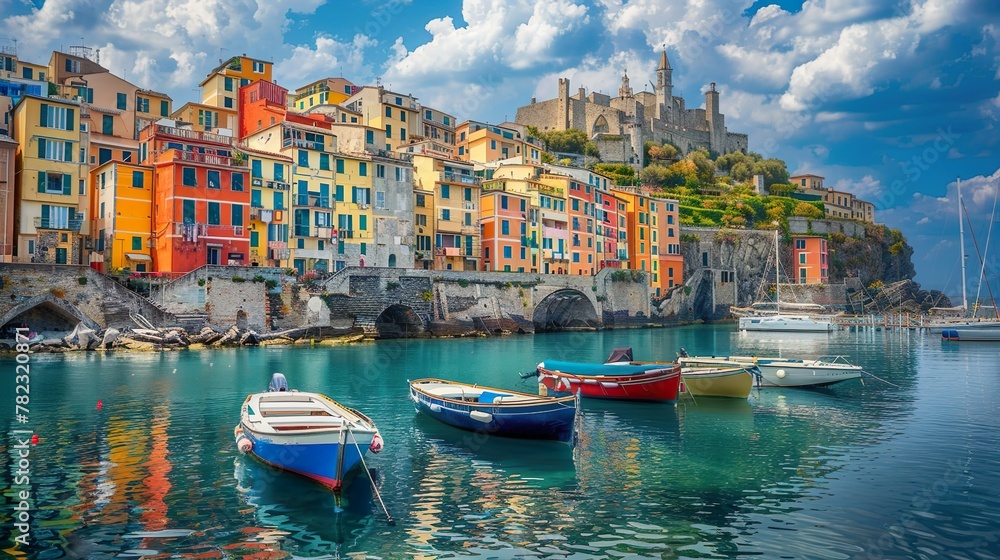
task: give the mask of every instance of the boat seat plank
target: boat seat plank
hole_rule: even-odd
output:
[[[318,403],[297,401],[275,401],[262,401],[258,408],[262,412],[266,412],[276,410],[309,410],[324,411],[327,409]]]
[[[265,418],[265,422],[270,425],[295,424],[324,425],[337,426],[344,424],[343,418],[330,416],[318,416],[297,415],[293,416],[283,416],[269,417]]]

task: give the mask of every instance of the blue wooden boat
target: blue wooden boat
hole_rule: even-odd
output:
[[[356,410],[344,406],[321,394],[288,390],[287,383],[283,375],[277,372],[273,377],[268,391],[248,396],[242,406],[241,420],[234,433],[238,449],[269,465],[303,475],[335,491],[340,489],[345,474],[364,462],[363,457],[369,450],[376,453],[382,449],[382,440],[374,423],[368,417]]]
[[[555,398],[438,379],[421,379],[409,382],[410,396],[418,410],[443,423],[462,429],[504,437],[534,439],[546,439],[572,443],[579,408],[577,398],[573,396]]]

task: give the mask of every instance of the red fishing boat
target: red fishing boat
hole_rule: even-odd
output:
[[[588,375],[564,372],[557,369],[547,369],[540,363],[537,368],[540,395],[549,396],[561,396],[579,393],[582,397],[642,401],[671,402],[676,400],[681,380],[681,368],[677,365],[667,365],[652,371],[614,374],[613,370],[597,375]]]

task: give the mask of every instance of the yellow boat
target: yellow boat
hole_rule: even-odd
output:
[[[716,397],[747,398],[753,386],[754,375],[742,366],[723,368],[686,368],[681,370],[683,390],[695,397]]]

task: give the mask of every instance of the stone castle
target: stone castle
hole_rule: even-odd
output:
[[[518,124],[535,126],[541,131],[559,131],[573,128],[585,131],[599,145],[602,162],[628,163],[638,170],[643,164],[644,141],[670,142],[686,153],[702,147],[719,154],[737,151],[747,152],[748,135],[728,132],[719,105],[719,94],[713,82],[706,94],[705,109],[687,109],[683,98],[674,96],[672,89],[672,71],[665,50],[661,53],[654,93],[647,92],[633,93],[626,70],[617,97],[594,92],[588,95],[583,87],[571,97],[569,79],[559,78],[557,98],[540,102],[533,99],[530,104],[518,108],[515,120]]]

